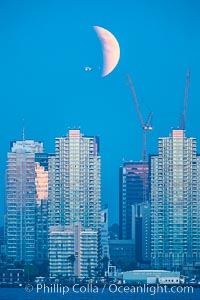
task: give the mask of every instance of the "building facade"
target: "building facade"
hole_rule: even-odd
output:
[[[36,186],[36,241],[36,256],[35,260],[39,263],[48,262],[48,161],[49,155],[46,153],[35,153],[35,166],[36,176],[35,180]]]
[[[77,222],[72,225],[66,226],[50,226],[49,233],[49,262],[50,276],[52,277],[56,276],[79,277],[88,277],[95,276],[97,272],[96,268],[98,261],[98,232],[88,228],[83,228],[81,224]]]
[[[32,140],[20,141],[12,142],[10,151],[8,155],[6,177],[6,247],[7,257],[19,261],[30,262],[35,259],[35,241],[36,231],[35,216],[36,200],[35,169],[35,153],[43,152],[43,144],[40,142],[36,142]]]
[[[99,241],[100,245],[99,258],[99,270],[101,270],[101,272],[99,272],[99,275],[105,275],[108,270],[109,263],[110,259],[109,246],[109,236],[108,217],[108,208],[104,208],[106,209],[101,210],[101,222],[100,237]]]
[[[111,264],[117,267],[117,269],[124,271],[127,270],[134,269],[136,266],[135,246],[135,245],[133,241],[134,240],[109,240],[109,244],[110,262]]]
[[[171,136],[158,139],[158,155],[151,156],[151,165],[150,169],[151,175],[151,263],[153,268],[161,269],[164,268],[171,270],[181,268],[186,265],[192,265],[200,262],[200,196],[199,191],[200,173],[200,161],[197,153],[196,138],[186,138],[184,130],[172,130]]]
[[[108,260],[110,258],[109,249],[109,241],[108,243],[109,238],[108,221],[108,208],[101,210],[101,228],[100,233],[101,251],[101,259],[106,258],[107,256]]]

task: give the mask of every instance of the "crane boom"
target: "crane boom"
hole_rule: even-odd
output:
[[[142,128],[144,127],[144,123],[140,109],[139,104],[136,93],[134,87],[133,83],[132,82],[131,78],[129,74],[125,75],[127,76],[128,80],[131,90],[133,97],[134,103],[135,101],[136,108],[138,115]]]

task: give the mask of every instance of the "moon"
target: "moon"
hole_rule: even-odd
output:
[[[100,41],[102,46],[103,56],[103,66],[102,77],[106,76],[112,72],[117,65],[120,57],[120,49],[119,44],[117,40],[113,34],[107,30],[101,27],[97,26],[93,26],[94,29]]]

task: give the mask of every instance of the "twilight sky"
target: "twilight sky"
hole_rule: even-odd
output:
[[[109,204],[110,223],[118,221],[118,170],[123,160],[141,160],[142,136],[141,129],[126,77],[126,72],[131,75],[145,121],[150,111],[154,112],[153,121],[154,130],[148,133],[148,151],[157,154],[157,137],[168,136],[171,130],[179,125],[179,116],[182,111],[187,68],[191,67],[191,76],[186,127],[188,136],[195,136],[200,142],[200,124],[199,120],[200,110],[200,4],[198,0],[139,0],[101,0],[97,1],[65,0],[0,0],[0,90],[1,112],[0,124],[1,132],[0,179],[0,223],[2,223],[4,207],[4,174],[10,141],[22,138],[23,118],[25,129],[25,139],[43,140],[46,152],[54,152],[54,138],[65,135],[69,128],[80,128],[85,135],[99,135],[102,160],[102,202]],[[99,69],[102,65],[101,45],[92,27],[93,25],[101,26],[112,32],[119,41],[121,52],[121,57],[118,66],[108,77],[101,78]],[[89,72],[84,71],[84,66],[92,66],[93,70]]]

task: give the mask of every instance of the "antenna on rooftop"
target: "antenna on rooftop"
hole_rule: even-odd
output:
[[[181,122],[180,126],[182,130],[185,130],[186,124],[185,125],[186,121],[186,117],[188,102],[188,95],[190,80],[190,68],[188,68],[186,78],[185,92],[184,97],[184,102],[183,113],[181,115]]]
[[[22,119],[22,141],[25,141],[25,132],[24,123],[24,119]]]

